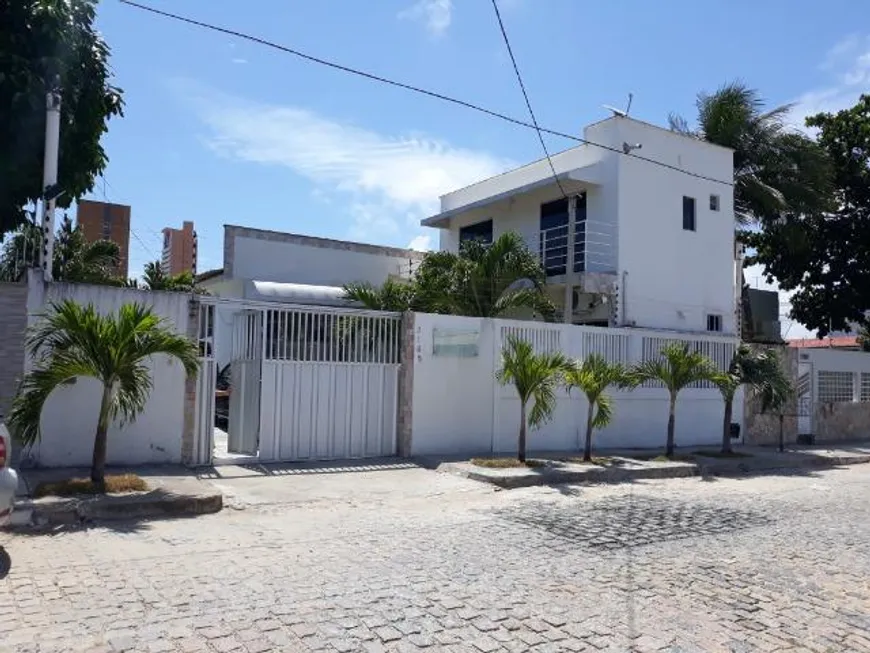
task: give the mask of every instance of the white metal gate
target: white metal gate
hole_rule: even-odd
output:
[[[814,380],[813,367],[813,363],[799,361],[798,380],[796,388],[797,402],[798,435],[809,435],[813,433],[812,415],[814,402],[813,399],[813,385]]]
[[[228,452],[252,455],[258,454],[260,426],[261,381],[264,343],[263,318],[263,311],[258,309],[249,309],[236,314],[233,319],[233,334],[231,368],[231,386],[228,427]]]
[[[212,459],[214,430],[215,398],[215,390],[217,374],[217,365],[215,357],[215,309],[214,305],[200,303],[198,314],[198,324],[199,370],[196,381],[196,399],[194,421],[194,439],[191,463],[196,465],[210,463]]]
[[[395,315],[334,311],[318,308],[293,307],[263,310],[265,320],[260,407],[260,460],[284,461],[388,456],[396,454],[396,427],[399,371],[401,347],[401,318]]]

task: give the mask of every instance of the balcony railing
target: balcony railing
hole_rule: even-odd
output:
[[[614,273],[616,269],[615,235],[609,225],[588,221],[576,223],[573,245],[573,269],[574,273],[589,272]],[[568,262],[569,242],[568,224],[560,226],[540,231],[538,235],[538,249],[541,262],[548,276],[566,275]]]

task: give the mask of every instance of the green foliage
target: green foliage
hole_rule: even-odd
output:
[[[754,349],[746,344],[741,344],[737,349],[726,372],[718,372],[712,379],[726,401],[732,400],[738,388],[746,384],[755,393],[760,394],[770,387],[777,388],[773,394],[783,394],[782,389],[791,385],[780,363],[779,358],[775,350]]]
[[[161,265],[159,261],[146,263],[143,275],[143,289],[148,290],[157,291],[195,292],[201,294],[206,294],[205,291],[197,286],[195,278],[191,271],[186,271],[173,275],[168,275],[163,272]],[[128,283],[133,287],[139,287],[138,281],[132,280]]]
[[[777,219],[786,212],[815,211],[830,205],[830,168],[824,152],[811,138],[788,127],[785,122],[792,105],[785,105],[766,111],[759,92],[738,81],[723,85],[712,94],[700,93],[697,99],[697,128],[691,129],[685,119],[672,114],[669,118],[672,129],[734,150],[734,193],[735,215],[739,223],[746,225],[756,223],[764,224]]]
[[[53,278],[58,281],[112,285],[123,285],[123,281],[115,274],[120,251],[116,243],[103,240],[87,243],[79,226],[74,227],[68,216],[64,216],[55,238],[53,262]],[[0,256],[0,280],[9,281],[16,281],[22,278],[26,269],[37,266],[39,254],[42,247],[42,234],[40,228],[29,222],[18,228],[14,234],[7,241]]]
[[[637,364],[631,368],[628,375],[631,385],[637,385],[649,381],[659,381],[673,396],[691,384],[703,381],[712,381],[717,376],[717,371],[712,361],[700,352],[690,350],[688,343],[671,342],[661,348],[660,356]]]
[[[624,386],[629,382],[628,373],[622,365],[610,363],[602,356],[598,354],[592,354],[582,361],[574,361],[564,376],[565,384],[569,391],[576,388],[586,396],[589,403],[590,411],[596,410],[591,425],[595,428],[603,428],[610,424],[613,416],[613,409],[612,398],[605,392],[612,386]]]
[[[866,352],[870,352],[870,328],[867,324],[860,326],[857,336],[857,342],[861,349]]]
[[[42,196],[46,93],[58,77],[62,96],[58,185],[65,193],[57,199],[60,206],[65,206],[92,189],[95,177],[105,169],[108,159],[99,142],[110,117],[122,114],[121,90],[111,85],[111,70],[108,63],[109,49],[94,27],[96,0],[14,0],[2,3],[2,27],[0,31],[0,187],[0,237],[24,223],[26,218],[24,206]]]
[[[865,311],[870,308],[870,95],[863,95],[853,107],[834,113],[822,113],[807,119],[807,125],[818,129],[818,142],[831,164],[833,172],[833,207],[826,210],[791,211],[785,214],[780,221],[746,237],[747,244],[754,248],[755,254],[748,262],[762,264],[769,279],[776,278],[783,289],[793,291],[791,316],[823,336],[831,330],[849,329],[851,322],[865,323]]]
[[[554,307],[545,292],[546,276],[537,256],[530,251],[518,233],[505,233],[489,245],[475,241],[464,243],[459,254],[443,251],[427,253],[409,282],[389,280],[379,288],[366,284],[350,284],[345,287],[346,296],[373,310],[410,311],[483,317],[503,317],[524,310],[533,311],[548,319],[554,315]]]
[[[109,422],[117,420],[122,424],[134,420],[143,409],[152,388],[152,380],[146,362],[154,355],[163,354],[179,360],[188,374],[195,374],[198,368],[198,353],[196,344],[185,337],[177,335],[150,308],[137,304],[125,304],[115,313],[101,316],[91,304],[85,307],[69,300],[53,305],[47,315],[28,331],[26,346],[34,361],[33,369],[25,377],[13,401],[6,423],[14,438],[26,445],[32,444],[39,439],[40,418],[46,401],[55,389],[79,377],[96,378],[104,386],[95,445],[93,480],[102,483],[105,460],[105,437]],[[102,447],[102,461],[97,454],[100,443]]]
[[[563,375],[572,367],[569,359],[560,353],[549,353],[535,354],[531,343],[511,336],[502,350],[502,365],[495,377],[501,385],[514,385],[521,402],[525,405],[532,399],[535,403],[528,417],[528,425],[534,428],[549,421],[555,408],[555,394]]]

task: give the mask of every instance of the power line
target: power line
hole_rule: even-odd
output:
[[[516,77],[526,103],[527,108],[541,145],[555,180],[559,189],[563,196],[567,199],[567,195],[559,179],[536,118],[515,57],[502,19],[498,5],[497,0],[492,0],[492,4],[507,51],[511,60]]]
[[[305,60],[368,79],[461,106],[513,124],[599,148],[675,171],[693,177],[732,187],[734,183],[697,173],[660,161],[625,151],[619,148],[599,143],[559,131],[543,127],[537,127],[533,124],[481,106],[470,102],[377,75],[320,58],[255,36],[158,9],[129,0],[119,0],[122,4],[178,21],[260,44],[292,55]]]

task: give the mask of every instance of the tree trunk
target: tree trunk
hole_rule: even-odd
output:
[[[784,416],[781,412],[779,415],[779,444],[778,448],[780,452],[784,452]]]
[[[731,453],[731,423],[733,411],[733,398],[725,398],[725,405],[722,440],[721,453],[726,454]]]
[[[109,423],[109,410],[111,402],[112,387],[108,385],[104,385],[100,408],[99,418],[95,436],[91,473],[91,479],[94,484],[101,489],[105,487],[105,469],[107,453],[107,434]]]
[[[667,431],[666,453],[666,457],[672,457],[674,453],[675,443],[675,416],[676,394],[671,394],[669,405],[669,415]]]
[[[593,414],[594,404],[590,399],[587,418],[586,434],[583,457],[583,461],[590,462],[591,460],[592,435],[593,431]]]
[[[526,406],[524,401],[521,405],[521,421],[518,444],[518,458],[519,462],[524,463],[526,462],[526,431],[527,427]]]

